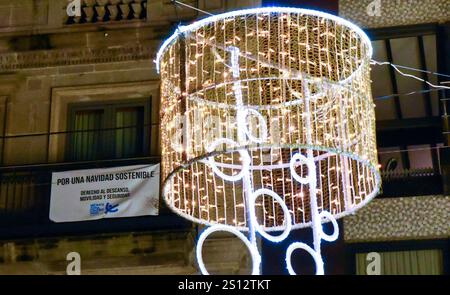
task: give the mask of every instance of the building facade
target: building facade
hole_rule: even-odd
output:
[[[54,223],[49,218],[51,173],[70,170],[160,163],[159,102],[159,78],[153,60],[161,43],[177,26],[205,16],[201,13],[165,0],[80,0],[81,16],[69,16],[66,10],[69,0],[0,0],[0,246],[0,274],[66,274],[68,252],[78,252],[82,258],[82,274],[198,274],[194,253],[195,243],[199,228],[170,212],[161,199],[159,216],[125,218],[67,223]],[[429,269],[413,271],[420,273],[448,273],[450,225],[449,175],[447,101],[449,94],[442,91],[430,91],[429,85],[404,78],[388,66],[373,66],[373,91],[377,108],[377,132],[380,162],[383,170],[383,194],[362,210],[340,222],[344,232],[336,245],[326,245],[324,250],[329,268],[325,272],[336,274],[364,274],[368,263],[367,252],[381,253],[385,273],[406,272],[411,270],[390,269],[389,265],[410,265],[416,256],[434,263]],[[313,8],[337,14],[356,23],[366,30],[373,41],[375,60],[395,63],[429,71],[412,73],[435,84],[449,79],[429,72],[450,73],[450,67],[450,8],[447,0],[409,1],[333,1],[188,0],[183,2],[214,14],[249,7],[276,5]],[[233,274],[250,273],[250,259],[246,249],[237,239],[227,235],[215,235],[205,246],[205,260],[212,273]],[[273,265],[270,260],[262,266],[266,273],[284,273],[284,266]],[[262,255],[270,255],[282,248],[274,248],[261,241]],[[405,94],[419,90],[423,92],[407,96],[390,94]]]

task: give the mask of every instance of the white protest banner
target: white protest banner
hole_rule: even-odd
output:
[[[55,222],[69,222],[110,218],[152,215],[158,215],[159,201],[160,165],[141,165],[99,169],[78,170],[53,173],[52,178],[50,209],[50,219]]]

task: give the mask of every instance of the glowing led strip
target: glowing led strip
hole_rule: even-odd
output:
[[[295,180],[296,180],[302,184],[306,185],[311,183],[313,177],[316,177],[316,170],[314,160],[310,160],[305,157],[304,155],[297,153],[291,158],[290,165],[290,169],[291,173]],[[305,164],[307,165],[308,171],[308,176],[306,177],[300,177],[296,171],[295,168],[295,164],[297,160],[300,160],[300,163]]]
[[[324,232],[322,227],[320,227],[320,237],[324,240],[330,242],[334,241],[338,238],[339,234],[339,228],[336,220],[330,212],[326,211],[322,211],[319,215],[320,218],[325,218],[329,220],[332,223],[333,227],[333,233],[330,235],[329,235]]]
[[[203,262],[202,251],[204,241],[212,232],[223,231],[232,233],[246,244],[252,257],[252,274],[260,274],[261,257],[257,248],[255,237],[255,230],[264,238],[273,242],[281,242],[288,236],[292,228],[292,218],[284,200],[273,191],[265,188],[254,191],[249,175],[252,159],[247,150],[239,150],[242,162],[242,169],[238,174],[233,176],[227,175],[218,169],[213,157],[208,158],[208,163],[216,175],[226,180],[234,182],[242,179],[245,197],[247,201],[247,218],[249,233],[249,239],[233,227],[224,225],[214,225],[207,229],[200,235],[196,250],[197,259],[200,270],[205,275],[209,274]],[[304,185],[309,185],[311,210],[311,221],[313,233],[314,249],[304,243],[295,242],[288,247],[286,254],[287,269],[290,274],[295,274],[291,261],[292,252],[297,249],[302,249],[308,252],[314,259],[316,266],[316,274],[320,275],[324,274],[324,267],[320,249],[320,240],[333,241],[337,239],[339,232],[338,225],[332,214],[326,211],[318,212],[316,196],[316,174],[315,158],[311,149],[307,149],[307,157],[297,152],[291,159],[289,164],[291,175],[299,182]],[[238,143],[228,138],[219,138],[209,146],[208,151],[212,152],[219,144],[229,144],[235,146],[239,144],[245,144],[247,141],[261,143],[267,139],[267,125],[265,119],[257,110],[247,108],[243,105],[240,81],[236,80],[232,87],[235,94],[237,107]],[[279,203],[284,213],[284,230],[279,236],[268,235],[256,219],[256,199],[262,195],[269,195]],[[262,136],[258,138],[252,135],[248,128],[247,116],[251,113],[259,119]],[[239,80],[239,49],[235,47],[230,47],[231,57],[231,66],[234,78]],[[307,121],[307,127],[311,124],[310,120],[309,105],[311,97],[309,91],[305,90],[304,96]],[[297,161],[307,166],[308,172],[306,177],[299,176],[295,169]],[[322,219],[327,219],[333,224],[333,233],[329,235],[323,232]],[[310,128],[307,128],[307,143],[311,144]],[[304,81],[304,88],[308,88],[308,82]]]
[[[237,175],[233,176],[227,175],[220,171],[215,164],[213,157],[208,158],[210,166],[216,175],[228,181],[236,181],[242,179],[244,189],[244,193],[248,202],[247,206],[249,225],[249,239],[236,229],[232,227],[223,225],[215,225],[207,229],[200,235],[196,251],[198,264],[203,275],[209,274],[204,265],[202,254],[203,244],[205,240],[212,232],[221,231],[229,232],[234,234],[245,243],[251,254],[252,258],[252,274],[259,274],[261,259],[257,246],[254,233],[256,229],[252,228],[252,224],[257,224],[255,213],[255,198],[259,195],[253,194],[253,190],[249,175],[251,159],[248,150],[239,150],[242,162],[242,169]],[[248,129],[246,119],[248,114],[252,113],[258,117],[260,121],[265,123],[260,126],[266,126],[266,123],[261,114],[254,110],[244,108],[242,98],[242,92],[240,83],[237,79],[232,87],[236,98],[236,104],[238,109],[237,116],[238,132],[239,145],[245,143],[247,137],[251,140],[263,141],[267,136],[267,127],[263,130],[261,138],[257,138],[252,135]],[[233,77],[239,78],[239,49],[235,47],[230,47],[232,68],[233,72]],[[214,148],[220,144],[226,143],[234,145],[238,144],[233,140],[226,138],[220,138],[213,142],[209,147],[210,153]],[[292,223],[286,206],[278,195],[271,195],[276,199],[283,203],[284,207],[288,216],[286,220],[288,224]],[[255,228],[260,230],[263,232],[261,228]]]
[[[208,160],[209,166],[211,167],[215,174],[224,179],[233,182],[241,179],[244,177],[244,173],[248,173],[249,168],[251,160],[248,152],[243,150],[238,150],[241,157],[242,163],[242,169],[238,174],[234,175],[228,175],[224,173],[219,169],[218,169],[214,159],[214,157],[209,157]],[[237,142],[227,138],[221,138],[216,140],[208,147],[208,151],[210,152],[214,151],[217,146],[221,144],[227,143],[237,147]]]
[[[209,274],[204,264],[203,259],[202,251],[203,245],[207,237],[211,234],[215,232],[228,232],[233,234],[243,242],[247,247],[250,252],[252,259],[252,275],[259,275],[260,271],[261,257],[256,247],[248,240],[246,236],[239,231],[233,227],[224,225],[215,225],[206,229],[201,233],[197,242],[196,254],[197,260],[201,273],[205,275],[209,275]]]
[[[242,124],[244,127],[244,132],[245,134],[251,142],[259,143],[263,143],[267,138],[267,125],[266,121],[262,115],[257,111],[256,110],[248,108],[241,112],[238,112],[238,124]],[[259,124],[261,131],[261,136],[260,138],[256,137],[252,134],[251,133],[248,127],[248,122],[247,117],[251,114],[255,115],[258,118],[260,125]]]
[[[307,244],[299,242],[293,242],[288,248],[286,252],[286,263],[289,274],[294,275],[296,274],[293,269],[291,261],[292,253],[297,249],[302,249],[306,251],[313,257],[316,267],[316,275],[324,275],[324,263],[321,255]],[[334,217],[330,213],[326,211],[322,211],[319,215],[321,217],[326,217],[332,222],[333,226],[333,232],[330,236],[324,233],[322,227],[318,228],[313,228],[313,230],[318,230],[320,233],[320,238],[326,241],[330,242],[334,241],[338,238],[339,232],[338,224]]]
[[[324,265],[323,260],[320,254],[319,254],[307,244],[300,242],[293,242],[288,248],[286,252],[286,263],[288,272],[292,275],[296,275],[295,271],[293,269],[291,261],[291,257],[294,250],[298,249],[302,249],[308,252],[313,258],[315,262],[316,266],[316,275],[323,275],[324,273]]]
[[[282,208],[284,215],[285,221],[284,219],[285,228],[283,232],[279,236],[275,236],[267,234],[261,226],[256,219],[256,215],[252,213],[252,224],[254,224],[256,229],[260,234],[263,237],[270,241],[275,242],[280,242],[284,240],[289,234],[291,230],[292,226],[292,221],[290,213],[285,203],[281,197],[277,194],[271,190],[267,189],[259,189],[253,193],[251,197],[251,202],[250,204],[253,211],[256,207],[255,202],[258,197],[262,195],[269,195],[275,199],[279,203]]]

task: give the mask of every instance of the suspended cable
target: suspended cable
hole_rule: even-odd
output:
[[[440,73],[430,71],[426,70],[419,69],[406,66],[404,66],[396,64],[391,64],[399,68],[401,68],[413,71],[421,72],[430,74],[445,77],[450,78],[450,75],[448,75]],[[373,62],[377,62],[378,61],[372,60]]]
[[[174,7],[176,16],[178,23],[180,23],[180,18],[178,12],[178,6],[176,5],[176,1],[174,0],[172,0],[172,3]]]
[[[389,65],[394,68],[397,72],[406,77],[409,77],[425,83],[432,87],[436,88],[445,89],[449,89],[450,91],[450,87],[449,86],[437,85],[430,83],[430,82],[413,75],[402,72],[397,66],[389,62],[380,62],[373,60],[371,62],[372,65]]]
[[[111,131],[129,129],[136,128],[149,127],[158,126],[161,124],[157,123],[148,123],[146,124],[132,125],[126,126],[106,128],[99,128],[79,130],[70,130],[50,132],[32,133],[27,133],[11,135],[6,135],[0,136],[0,139],[23,138],[24,137],[49,136],[64,134],[69,134],[67,135],[73,134],[93,132]]]
[[[409,96],[414,94],[418,94],[434,92],[444,90],[442,89],[430,89],[426,90],[422,90],[414,91],[406,93],[398,94],[390,94],[388,95],[375,97],[374,100],[381,100],[390,98],[398,96]]]
[[[406,149],[401,150],[383,151],[378,151],[378,154],[389,154],[407,152],[412,152],[430,150],[438,150],[443,149],[450,148],[450,146],[440,146],[435,147],[428,147],[424,148]]]
[[[178,4],[189,8],[195,10],[204,14],[211,15],[209,16],[213,16],[215,15],[208,12],[195,7],[184,3],[176,0],[174,0],[172,1]]]

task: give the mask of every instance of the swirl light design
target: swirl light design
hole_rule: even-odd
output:
[[[343,19],[317,11],[289,8],[261,8],[239,11],[210,17],[186,27],[182,27],[162,45],[156,61],[161,73],[162,172],[164,177],[163,195],[169,207],[181,216],[198,223],[209,225],[200,235],[196,250],[200,271],[208,275],[202,256],[203,243],[210,234],[217,231],[225,231],[233,234],[244,242],[252,257],[252,274],[260,274],[261,257],[256,242],[256,235],[273,242],[280,242],[286,239],[292,229],[311,226],[313,234],[313,246],[298,241],[290,245],[286,253],[286,266],[290,274],[295,274],[291,261],[294,250],[300,249],[309,253],[315,261],[317,274],[324,274],[324,265],[321,253],[321,241],[335,241],[340,233],[336,219],[353,212],[367,203],[377,194],[380,184],[375,138],[374,109],[370,89],[369,64],[372,52],[369,39],[359,28]],[[323,222],[332,222],[333,232],[327,235],[322,228]]]

